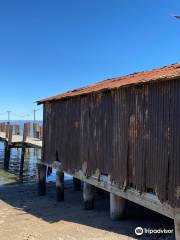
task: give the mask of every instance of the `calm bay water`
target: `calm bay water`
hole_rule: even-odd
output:
[[[24,172],[23,177],[19,177],[19,172],[21,153],[21,149],[12,149],[11,152],[11,157],[9,166],[9,170],[4,170],[4,144],[0,142],[0,185],[8,184],[13,183],[18,183],[36,181],[37,179],[37,169],[36,167],[37,159],[41,157],[40,149],[39,151],[34,149],[28,149],[26,150],[24,166]],[[22,135],[24,121],[12,121],[12,124],[19,124],[20,126],[20,131]],[[47,179],[47,181],[55,181],[55,173],[54,169],[52,173]],[[65,175],[65,179],[69,178]],[[42,122],[39,123],[42,124]]]

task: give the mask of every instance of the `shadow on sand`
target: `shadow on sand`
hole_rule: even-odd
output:
[[[55,183],[47,183],[47,195],[41,197],[37,196],[37,184],[35,183],[30,184],[8,185],[0,188],[0,199],[5,202],[18,209],[22,209],[25,213],[29,213],[50,223],[61,221],[67,221],[76,223],[113,232],[138,239],[174,239],[174,234],[168,235],[161,235],[159,234],[155,236],[145,235],[138,237],[134,234],[134,229],[138,226],[145,228],[158,229],[160,228],[173,229],[174,225],[172,220],[154,212],[130,202],[127,202],[126,218],[121,221],[112,221],[109,217],[109,198],[107,193],[104,197],[96,196],[95,206],[95,210],[85,211],[83,207],[82,192],[74,192],[71,181],[65,181],[65,202],[57,202],[56,200]]]

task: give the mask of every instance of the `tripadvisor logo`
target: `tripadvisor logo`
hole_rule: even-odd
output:
[[[141,236],[139,235],[146,234],[171,234],[175,231],[172,229],[165,229],[165,228],[163,229],[159,228],[161,229],[156,229],[144,228],[144,229],[141,227],[136,227],[135,230],[135,234]]]
[[[136,227],[135,230],[135,234],[138,235],[142,235],[143,233],[143,228],[141,227]]]

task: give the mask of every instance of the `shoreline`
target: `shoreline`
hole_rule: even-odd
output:
[[[109,216],[109,198],[107,193],[104,197],[96,196],[94,210],[86,211],[84,209],[82,197],[82,192],[75,192],[73,189],[72,181],[65,181],[65,202],[56,202],[56,194],[55,183],[51,182],[47,184],[47,194],[41,197],[37,195],[37,184],[36,182],[6,185],[0,190],[0,240],[47,240],[51,239],[56,240],[116,240],[139,239],[135,234],[134,230],[137,226],[141,226],[145,228],[173,228],[173,221],[163,216],[144,208],[129,202],[128,202],[126,218],[120,221],[112,221]],[[153,235],[143,235],[140,239],[163,239],[174,240],[174,234],[168,234],[160,236],[157,234]]]

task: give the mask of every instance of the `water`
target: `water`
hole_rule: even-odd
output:
[[[6,184],[18,183],[27,182],[32,182],[37,180],[37,169],[36,165],[37,161],[41,154],[40,151],[33,149],[26,149],[25,159],[24,164],[24,172],[22,177],[19,177],[20,160],[21,156],[21,149],[11,149],[11,157],[9,165],[9,170],[4,170],[4,144],[0,142],[0,186]],[[12,121],[12,124],[19,124],[20,126],[20,131],[22,135],[23,129],[24,121]],[[47,176],[47,181],[55,181],[55,177],[56,173],[54,169],[51,174],[48,178]],[[70,179],[71,177],[67,175],[65,175],[65,180]],[[41,121],[40,124],[42,123]]]
[[[11,157],[9,165],[9,169],[8,171],[4,170],[4,146],[1,142],[0,147],[0,185],[2,185],[8,183],[33,181],[36,180],[37,172],[36,167],[37,159],[37,155],[34,154],[34,149],[27,149],[26,151],[24,165],[24,172],[23,177],[20,178],[19,175],[20,160],[21,154],[21,149],[11,149]]]

